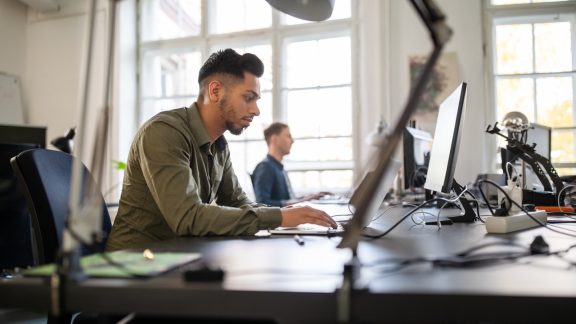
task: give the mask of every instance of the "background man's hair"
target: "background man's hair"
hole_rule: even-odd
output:
[[[280,122],[275,122],[270,125],[264,130],[264,136],[267,144],[269,145],[270,143],[270,139],[273,135],[277,135],[281,133],[283,129],[288,128],[288,125]]]
[[[199,71],[198,80],[201,88],[203,86],[202,82],[211,75],[220,73],[230,75],[243,80],[245,71],[249,72],[257,77],[261,77],[264,71],[264,66],[261,60],[254,54],[248,53],[241,55],[232,49],[224,49],[216,52],[210,55]]]

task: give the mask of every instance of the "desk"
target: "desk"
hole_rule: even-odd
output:
[[[303,246],[299,245],[290,237],[250,238],[181,238],[156,244],[153,248],[158,251],[177,251],[200,252],[208,263],[219,265],[228,272],[224,283],[184,283],[179,270],[150,280],[92,279],[67,288],[69,310],[114,313],[134,312],[153,315],[214,317],[254,319],[275,319],[281,323],[314,323],[337,322],[338,298],[335,292],[341,285],[343,264],[350,258],[350,251],[335,249],[340,238],[315,237],[307,236]],[[576,303],[576,271],[556,257],[531,257],[517,261],[470,269],[439,268],[424,264],[413,266],[397,272],[379,273],[367,268],[362,270],[359,285],[366,289],[355,291],[351,297],[351,315],[354,320],[370,322],[397,321],[427,322],[434,321],[525,321],[535,322],[568,321],[574,317],[573,307]],[[406,258],[421,256],[444,257],[481,243],[507,238],[527,246],[537,234],[542,234],[554,251],[576,244],[576,240],[541,228],[508,235],[487,235],[482,224],[457,224],[443,227],[439,230],[434,226],[414,226],[408,219],[386,237],[378,240],[361,242],[358,252],[361,263],[368,264],[383,258],[397,257]],[[0,307],[25,307],[47,310],[49,305],[48,287],[35,277],[0,282]],[[404,210],[379,219],[372,227],[385,229],[402,216]]]

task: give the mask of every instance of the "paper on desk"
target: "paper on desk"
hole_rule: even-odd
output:
[[[145,258],[141,252],[114,251],[116,252],[106,253],[107,256],[115,262],[124,265],[121,267],[113,265],[107,262],[101,254],[95,254],[83,257],[80,262],[85,274],[91,277],[118,277],[127,278],[135,276],[144,276],[149,277],[157,275],[175,268],[179,266],[196,260],[200,258],[202,254],[196,253],[182,253],[156,252],[152,260]],[[26,276],[50,276],[56,269],[55,264],[48,264],[24,270],[23,273]]]

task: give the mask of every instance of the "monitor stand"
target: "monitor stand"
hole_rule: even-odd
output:
[[[454,223],[473,223],[476,219],[476,215],[471,205],[469,200],[464,197],[464,195],[461,195],[465,188],[458,184],[454,178],[452,184],[452,188],[458,196],[460,196],[459,200],[464,210],[464,214],[457,216],[450,216],[433,221],[428,221],[424,224],[429,225],[436,225],[439,223],[442,225],[450,225]],[[426,200],[430,200],[433,199],[432,191],[426,189]]]
[[[448,217],[452,222],[459,223],[473,223],[476,219],[476,215],[470,203],[470,201],[465,198],[462,194],[464,191],[464,187],[457,183],[455,179],[453,179],[452,184],[452,188],[458,196],[460,196],[459,200],[464,210],[464,215]]]

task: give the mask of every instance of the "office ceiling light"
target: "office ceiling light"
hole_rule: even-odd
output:
[[[272,7],[282,12],[300,19],[312,21],[322,21],[331,17],[334,6],[334,0],[266,0]]]

